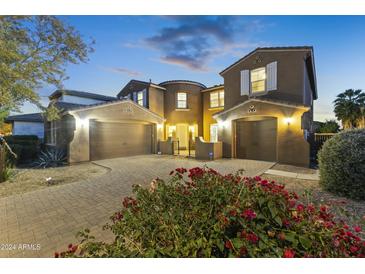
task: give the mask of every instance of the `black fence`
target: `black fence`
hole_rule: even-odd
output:
[[[322,147],[324,143],[335,135],[337,133],[315,133],[310,136],[309,141],[310,145],[310,149],[311,167],[315,167],[314,168],[318,166],[318,153],[319,151]]]

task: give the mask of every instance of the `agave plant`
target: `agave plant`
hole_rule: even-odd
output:
[[[64,151],[59,149],[53,148],[55,149],[47,149],[43,151],[41,151],[38,159],[35,163],[35,166],[39,168],[43,168],[54,167],[62,166],[66,164],[66,155]]]

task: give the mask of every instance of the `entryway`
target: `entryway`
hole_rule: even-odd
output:
[[[247,159],[266,161],[277,161],[277,119],[272,117],[251,117],[242,119],[236,121],[236,158]]]

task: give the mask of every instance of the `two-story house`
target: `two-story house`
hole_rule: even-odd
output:
[[[158,84],[136,80],[131,80],[117,95],[101,102],[73,106],[64,109],[61,120],[49,125],[46,141],[67,149],[70,162],[76,162],[141,154],[156,153],[160,151],[159,142],[165,140],[169,137],[179,140],[180,149],[187,149],[190,143],[197,137],[202,137],[207,142],[222,143],[223,157],[263,160],[307,166],[309,162],[309,146],[307,139],[310,132],[313,118],[313,100],[317,99],[316,77],[312,47],[281,47],[279,48],[258,48],[224,70],[220,74],[224,79],[224,85],[208,87],[201,83],[187,80],[166,81]],[[63,104],[56,93],[50,97],[58,104]],[[67,104],[79,104],[75,100]]]

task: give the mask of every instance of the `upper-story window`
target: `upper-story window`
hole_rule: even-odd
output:
[[[137,103],[142,106],[144,106],[144,100],[143,95],[144,97],[144,93],[143,91],[139,91],[138,93],[137,91]]]
[[[177,108],[180,109],[186,109],[187,107],[187,93],[185,92],[178,92],[177,95]]]
[[[251,70],[251,78],[250,76],[251,82],[251,92],[254,93],[264,92],[266,89],[265,85],[266,79],[266,71],[265,67],[261,67],[253,70]]]
[[[241,77],[241,87],[240,94],[243,95],[250,96],[263,95],[270,91],[274,91],[277,90],[277,60],[268,64],[264,67],[257,68],[252,70],[247,69],[240,71]]]
[[[224,91],[215,91],[210,93],[210,107],[212,108],[223,107],[224,105]]]

